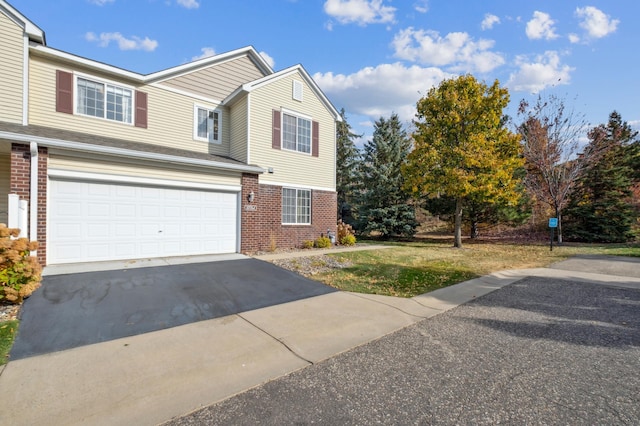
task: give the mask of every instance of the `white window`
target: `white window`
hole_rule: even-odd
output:
[[[78,114],[90,116],[131,124],[133,115],[133,90],[123,87],[107,83],[96,81],[81,77],[77,77],[76,82],[76,113]]]
[[[282,199],[282,220],[283,224],[311,224],[311,191],[302,189],[283,188]]]
[[[286,150],[291,150],[309,154],[311,153],[311,136],[312,122],[310,119],[295,115],[287,112],[283,112],[282,117],[282,148]]]
[[[195,111],[194,139],[215,143],[221,143],[221,111],[219,110],[196,106]]]

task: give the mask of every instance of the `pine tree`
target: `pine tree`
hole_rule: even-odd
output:
[[[413,236],[418,223],[415,218],[415,209],[409,204],[410,196],[403,188],[403,180],[401,169],[411,148],[411,143],[396,113],[392,115],[388,120],[382,117],[374,123],[374,131],[372,140],[367,142],[364,147],[363,157],[360,166],[360,185],[358,212],[358,231],[365,233],[377,232],[384,238],[391,236]]]
[[[633,239],[632,227],[636,220],[637,214],[631,202],[632,186],[634,176],[633,161],[639,142],[634,140],[637,135],[626,122],[622,121],[620,114],[615,111],[610,114],[609,121],[606,125],[600,125],[589,132],[589,144],[588,149],[600,152],[599,160],[591,165],[582,176],[566,210],[567,222],[567,236],[572,239],[589,242],[624,242]]]
[[[353,225],[354,221],[352,212],[354,200],[355,189],[357,181],[357,169],[359,157],[359,152],[353,140],[359,138],[363,135],[358,135],[352,132],[351,126],[348,124],[344,108],[341,108],[340,115],[342,120],[337,123],[336,140],[337,138],[336,167],[336,182],[338,217],[344,222]]]

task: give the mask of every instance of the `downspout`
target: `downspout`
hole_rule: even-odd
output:
[[[31,241],[37,241],[38,237],[37,233],[38,217],[38,146],[36,142],[30,142],[31,163],[30,166],[30,230],[29,235]],[[37,251],[32,251],[30,256],[37,256]]]

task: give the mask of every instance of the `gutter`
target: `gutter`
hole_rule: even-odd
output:
[[[258,166],[230,164],[222,162],[199,159],[163,154],[147,152],[104,146],[87,144],[48,138],[23,134],[18,134],[4,131],[0,131],[0,139],[7,139],[21,142],[30,143],[36,146],[36,157],[37,155],[37,144],[48,147],[103,154],[157,161],[180,164],[186,164],[224,170],[252,173],[263,174],[266,170]],[[37,178],[36,180],[36,192],[37,190]]]

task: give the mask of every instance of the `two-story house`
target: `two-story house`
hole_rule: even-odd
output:
[[[47,46],[44,32],[4,0],[0,0],[0,222],[20,227],[29,238],[41,242],[36,255],[42,264],[54,264],[240,252],[299,246],[306,240],[311,240],[336,229],[335,163],[336,159],[336,122],[341,116],[300,64],[275,72],[251,46],[145,75],[67,53]]]

